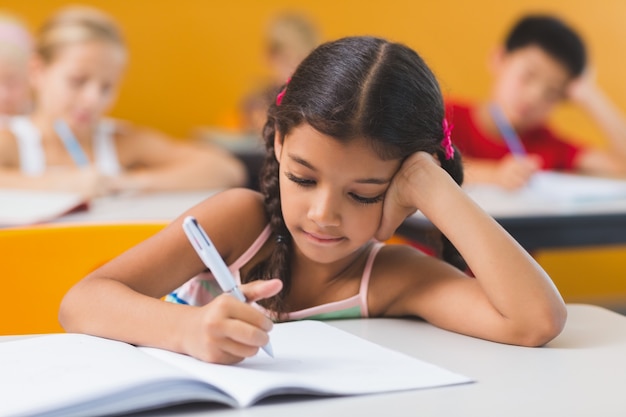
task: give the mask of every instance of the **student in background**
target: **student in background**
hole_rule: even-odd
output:
[[[320,34],[314,23],[305,15],[286,12],[275,17],[268,26],[265,39],[266,57],[271,74],[271,78],[267,84],[245,97],[241,104],[242,124],[245,132],[250,132],[259,138],[266,120],[267,110],[279,89],[291,75],[299,64],[320,42]]]
[[[31,106],[31,101],[28,77],[28,64],[30,60],[33,46],[31,35],[22,22],[12,15],[0,11],[0,116],[8,116],[27,113]]]
[[[511,30],[502,46],[493,57],[492,67],[494,79],[490,95],[486,101],[469,105],[450,101],[448,105],[448,115],[455,127],[452,139],[464,156],[467,182],[489,182],[513,189],[524,185],[533,173],[541,169],[556,170],[570,170],[585,174],[613,176],[626,176],[626,123],[621,113],[595,83],[583,42],[576,32],[556,17],[541,15],[528,15],[519,20]],[[608,141],[607,150],[575,145],[572,141],[561,137],[546,126],[546,122],[555,106],[567,99],[582,108],[597,124],[605,134]],[[525,151],[512,153],[504,138],[507,128],[512,128],[512,134],[518,137]]]
[[[127,63],[127,49],[117,25],[106,15],[94,8],[72,7],[61,11],[44,24],[39,31],[31,76],[35,97],[34,111],[28,116],[10,118],[7,129],[0,131],[0,187],[76,191],[90,196],[127,191],[154,191],[226,187],[244,184],[245,172],[242,163],[218,148],[198,147],[173,141],[156,131],[131,125],[130,123],[102,118],[115,100],[122,75]]]
[[[61,302],[60,319],[66,331],[87,333],[141,345],[158,346],[212,362],[232,363],[253,355],[267,343],[272,319],[280,320],[417,316],[446,329],[498,342],[532,346],[544,344],[561,332],[567,313],[562,299],[544,270],[488,215],[480,209],[459,186],[462,181],[462,163],[450,140],[450,127],[446,121],[443,100],[437,80],[417,53],[403,45],[371,37],[350,37],[321,45],[304,60],[269,108],[264,134],[267,153],[262,178],[262,194],[248,189],[226,189],[186,212],[198,218],[241,286],[246,298],[263,306],[251,305],[222,294],[182,231],[183,216],[159,233],[90,274],[71,289]],[[389,237],[405,218],[419,208],[457,247],[476,277],[470,278],[451,264],[404,245],[386,245],[379,242]],[[170,292],[171,303],[159,300]]]

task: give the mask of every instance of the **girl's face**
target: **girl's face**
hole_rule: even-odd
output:
[[[51,62],[45,63],[38,61],[34,68],[33,81],[37,96],[37,110],[50,119],[62,118],[75,130],[80,131],[93,128],[98,121],[114,102],[125,65],[126,59],[125,51],[119,46],[109,42],[101,41],[89,41],[65,46],[61,48]]]
[[[344,143],[317,131],[307,124],[303,124],[291,130],[282,143],[277,133],[275,139],[276,157],[280,164],[279,173],[282,212],[287,227],[299,251],[311,260],[322,263],[329,263],[340,260],[352,254],[372,238],[380,225],[384,195],[400,165],[400,160],[381,160],[363,138]]]

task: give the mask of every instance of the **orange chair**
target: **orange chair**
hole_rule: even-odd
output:
[[[0,303],[0,335],[63,332],[57,318],[61,299],[71,286],[93,270],[124,251],[154,234],[164,227],[166,223],[128,223],[130,224],[49,225],[18,228],[0,229],[0,275],[1,287],[4,294]]]

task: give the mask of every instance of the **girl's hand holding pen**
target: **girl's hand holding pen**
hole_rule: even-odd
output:
[[[281,290],[282,282],[277,279],[265,281],[257,281],[239,286],[248,301],[246,304],[227,294],[222,294],[203,307],[195,308],[193,319],[182,324],[180,337],[183,344],[183,351],[194,357],[207,362],[225,364],[232,364],[255,355],[261,347],[266,345],[269,341],[268,333],[273,327],[272,321],[261,312],[249,303],[273,296]]]

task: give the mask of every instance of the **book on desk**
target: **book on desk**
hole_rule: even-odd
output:
[[[0,189],[0,227],[19,226],[31,225],[50,221],[69,213],[85,210],[89,207],[89,199],[77,193],[46,191],[14,190],[13,189]]]
[[[0,384],[3,388],[3,399],[0,403],[0,416],[96,416],[158,408],[180,403],[204,401],[220,403],[234,407],[248,407],[267,397],[288,394],[335,396],[359,395],[437,387],[471,382],[470,378],[377,345],[321,322],[300,321],[275,325],[270,335],[275,354],[273,359],[262,352],[236,365],[219,365],[206,363],[188,356],[154,348],[138,348],[121,342],[80,334],[57,334],[33,337],[0,343]]]

